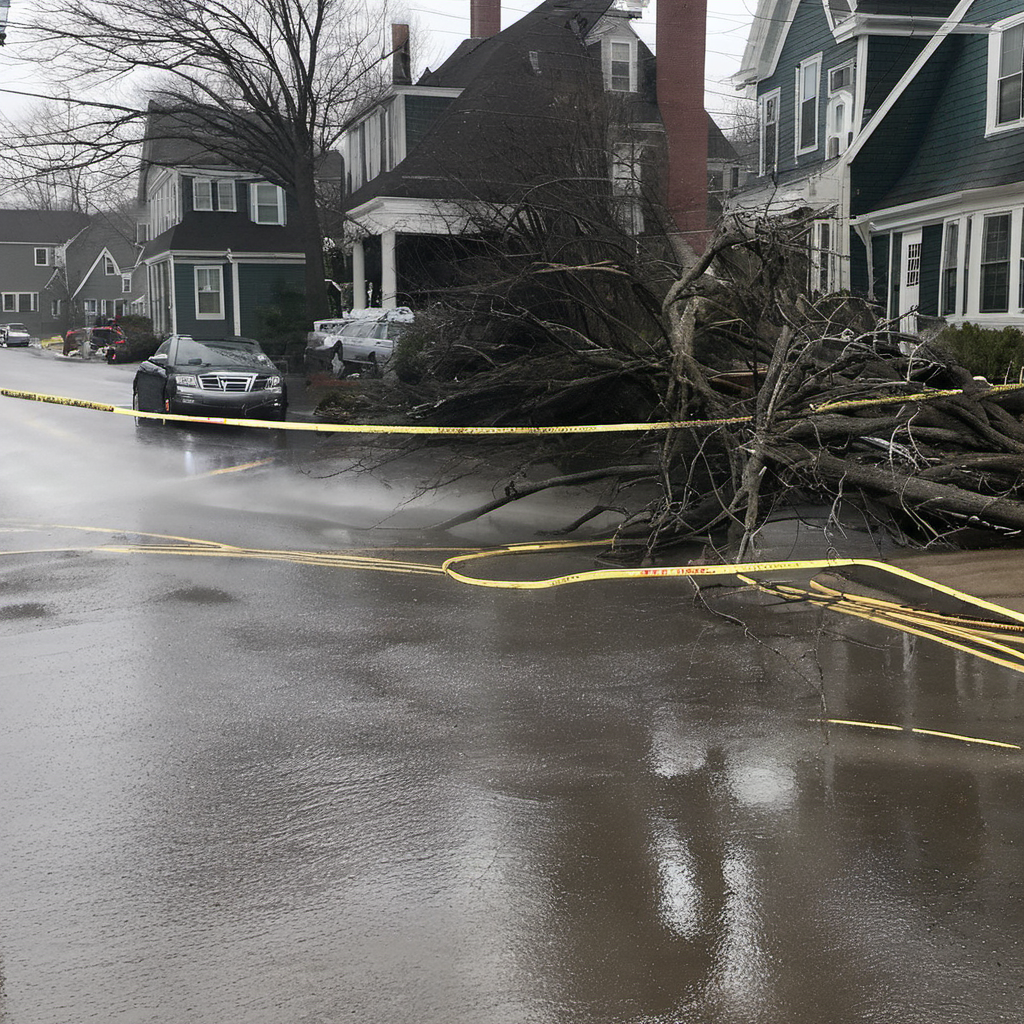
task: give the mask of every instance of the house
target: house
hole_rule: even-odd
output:
[[[64,211],[0,210],[0,321],[24,322],[33,336],[42,337],[62,334],[71,327],[92,326],[99,321],[139,309],[144,297],[134,278],[140,248],[133,241],[130,221],[114,213],[86,214]]]
[[[285,293],[304,289],[305,258],[295,202],[282,188],[243,168],[231,164],[202,143],[202,134],[186,115],[169,113],[154,105],[150,110],[143,150],[139,187],[141,263],[145,277],[146,305],[156,333],[180,333],[202,338],[236,335],[252,336],[257,330],[261,310],[277,305]]]
[[[626,230],[639,235],[650,227],[651,208],[642,197],[657,164],[671,160],[659,95],[664,86],[653,55],[634,30],[633,22],[646,0],[547,0],[506,30],[499,32],[500,0],[472,0],[472,33],[437,70],[426,72],[414,85],[409,76],[406,26],[395,26],[393,86],[352,124],[341,144],[347,180],[342,208],[356,232],[352,243],[353,305],[417,305],[445,264],[443,240],[474,237],[488,215],[527,201],[531,191],[563,173],[592,179],[595,192],[610,190]],[[703,17],[699,44],[684,43],[682,53],[697,70],[698,103],[695,118],[687,107],[688,128],[679,150],[692,165],[689,187],[675,190],[689,220],[679,231],[698,241],[720,208],[716,199],[709,200],[709,175],[716,179],[720,193],[738,180],[740,159],[703,108]],[[665,206],[672,210],[673,174],[662,167],[670,188],[661,190]]]
[[[906,329],[917,329],[919,316],[940,316],[953,323],[969,321],[988,326],[1024,325],[1024,12],[1022,0],[923,0],[912,5],[876,0],[760,0],[737,84],[755,95],[760,117],[759,178],[735,200],[736,208],[769,211],[808,209],[815,218],[811,240],[812,291],[847,289],[873,298]]]
[[[67,246],[89,226],[89,218],[86,214],[64,211],[45,211],[22,209],[2,209],[0,213],[0,322],[23,322],[33,337],[40,338],[59,333],[64,327],[64,314],[68,311],[60,306],[65,288],[51,294],[51,286],[64,267]]]

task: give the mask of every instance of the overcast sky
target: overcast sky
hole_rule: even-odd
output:
[[[725,80],[738,69],[757,0],[708,0],[706,107],[724,129],[731,127],[735,93]],[[424,65],[436,67],[469,33],[470,0],[397,0],[396,11],[404,5],[415,31],[421,37],[416,47],[418,58]],[[18,63],[17,29],[8,31],[8,44],[0,49],[0,87],[47,94],[47,81],[37,70]],[[502,0],[502,27],[507,27],[524,14],[537,7],[542,0]],[[653,49],[657,0],[651,0],[649,7],[637,24],[638,32]],[[0,114],[11,116],[26,102],[0,91]],[[11,0],[11,22],[24,17],[31,0]]]

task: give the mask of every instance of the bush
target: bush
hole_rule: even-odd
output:
[[[1017,328],[988,329],[969,322],[956,326],[948,326],[935,338],[935,343],[955,358],[963,366],[973,374],[997,383],[1012,379],[1019,380],[1024,369],[1024,332]]]
[[[306,341],[306,306],[304,294],[292,288],[282,287],[277,290],[274,305],[259,307],[255,310],[257,324],[256,337],[268,356],[276,362],[286,364],[288,372],[298,372],[301,368]]]

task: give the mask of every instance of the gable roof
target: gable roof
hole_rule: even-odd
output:
[[[90,218],[86,214],[67,211],[47,211],[24,209],[0,209],[0,242],[15,242],[54,245],[64,244],[89,224]]]

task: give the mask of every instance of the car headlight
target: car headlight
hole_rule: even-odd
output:
[[[175,382],[178,387],[186,387],[199,388],[198,379],[196,375],[188,374],[180,374],[175,376]]]
[[[282,378],[279,376],[272,376],[267,378],[265,385],[265,389],[274,389],[282,387]]]

